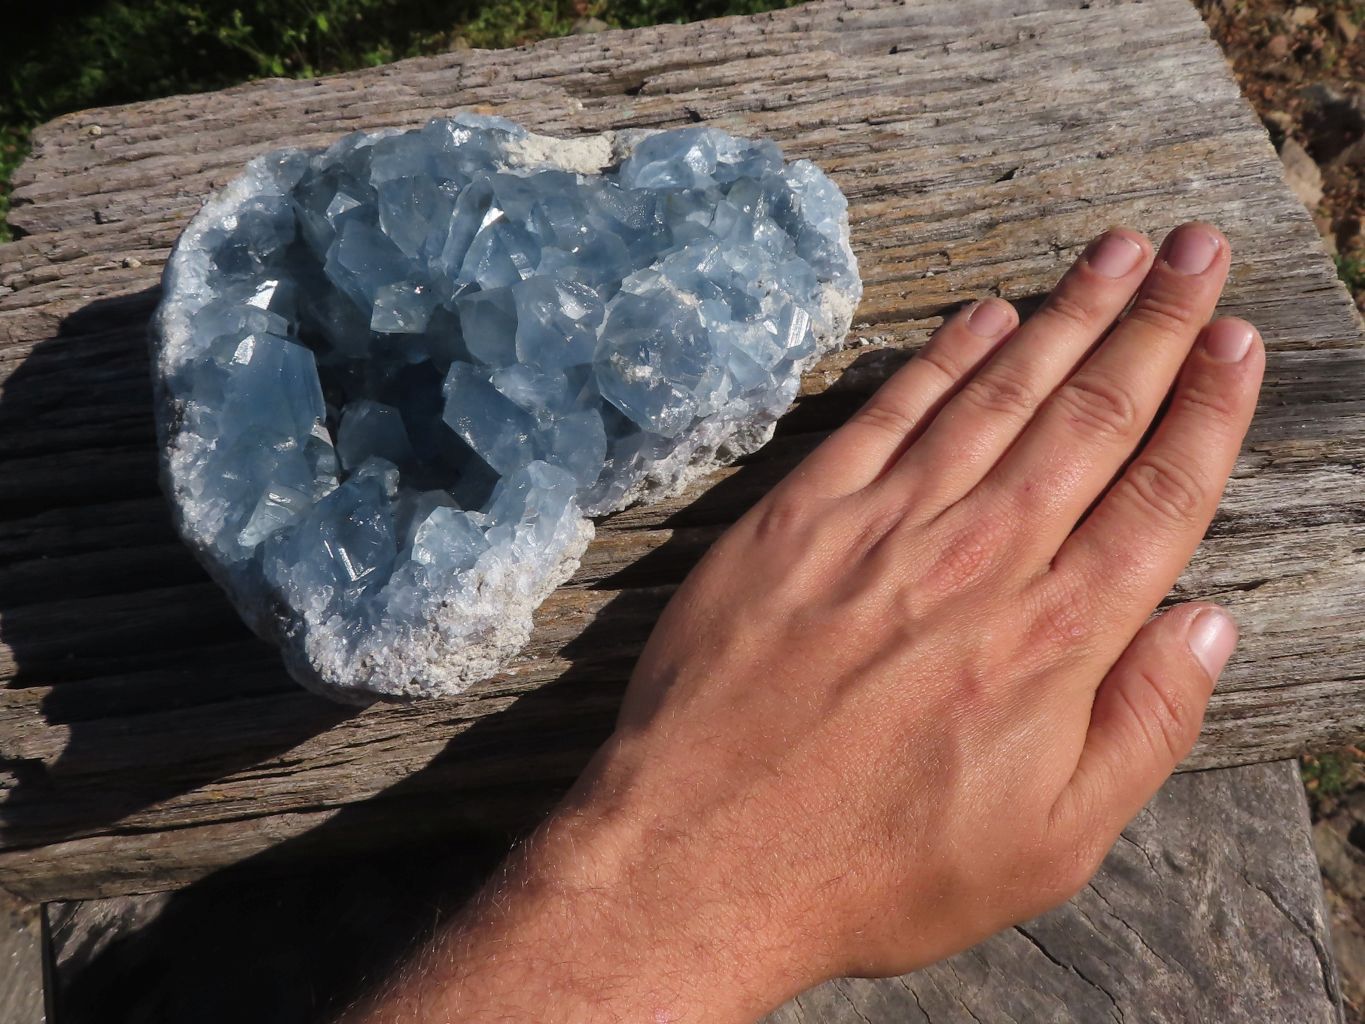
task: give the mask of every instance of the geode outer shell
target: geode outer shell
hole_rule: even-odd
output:
[[[568,140],[533,135],[503,119],[460,116],[410,132],[355,133],[323,151],[284,150],[258,158],[190,221],[168,263],[151,335],[164,482],[181,534],[256,633],[279,644],[291,674],[309,689],[351,701],[453,694],[503,668],[528,640],[534,609],[575,571],[598,515],[681,490],[691,479],[766,443],[810,362],[842,342],[861,292],[842,194],[807,160],[786,165],[776,147],[707,129],[618,133]]]

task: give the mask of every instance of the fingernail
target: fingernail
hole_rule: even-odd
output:
[[[1238,635],[1237,627],[1230,615],[1220,608],[1208,608],[1198,613],[1191,622],[1187,635],[1188,646],[1211,680],[1218,678],[1235,648]]]
[[[1220,246],[1218,238],[1206,228],[1198,225],[1183,225],[1172,234],[1167,242],[1163,256],[1164,262],[1172,269],[1182,274],[1197,275],[1207,270],[1212,264]]]
[[[1255,333],[1249,324],[1236,320],[1220,320],[1211,325],[1204,335],[1203,348],[1212,360],[1225,363],[1236,363],[1245,357],[1253,342]]]
[[[977,303],[968,316],[967,325],[970,331],[975,335],[986,338],[994,338],[1006,331],[1012,325],[1013,319],[1009,307],[1005,303],[992,300],[984,300]]]
[[[1102,237],[1087,255],[1087,262],[1093,270],[1102,276],[1113,279],[1121,278],[1136,268],[1143,255],[1143,250],[1136,242],[1123,235],[1109,234]]]

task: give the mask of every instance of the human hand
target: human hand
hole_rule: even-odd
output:
[[[958,314],[852,418],[716,543],[667,607],[634,673],[615,732],[561,809],[511,866],[502,888],[465,923],[465,964],[489,946],[528,965],[519,987],[542,1020],[747,1021],[828,976],[904,974],[1066,900],[1089,879],[1121,831],[1194,744],[1209,693],[1237,638],[1231,619],[1210,604],[1180,605],[1147,622],[1206,531],[1254,409],[1265,353],[1251,325],[1232,319],[1207,326],[1228,271],[1228,242],[1206,224],[1173,231],[1156,260],[1142,235],[1117,228],[1098,239],[1025,325],[1005,302],[990,299]],[[445,1012],[495,1005],[498,973],[462,968],[446,983]]]

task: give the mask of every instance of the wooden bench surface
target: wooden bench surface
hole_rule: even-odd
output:
[[[1296,761],[1177,775],[1130,826],[1092,882],[1064,907],[996,936],[965,953],[901,979],[847,979],[819,986],[773,1014],[765,1024],[1037,1024],[1044,1022],[1172,1024],[1333,1024],[1341,1019],[1339,987],[1323,917],[1321,884],[1311,846],[1306,803]]]
[[[1120,1024],[1338,1024],[1337,979],[1328,948],[1320,884],[1309,837],[1306,801],[1294,761],[1179,775],[1136,819],[1092,883],[1067,906],[1002,934],[955,958],[901,979],[835,981],[804,994],[772,1015],[766,1024]],[[55,1024],[148,1020],[202,1024],[323,1024],[329,1006],[347,1001],[375,977],[387,974],[415,937],[428,933],[438,908],[456,906],[471,888],[470,873],[452,869],[450,851],[430,847],[318,864],[305,873],[274,878],[241,866],[175,892],[48,905],[55,971]],[[33,1017],[7,1017],[0,1001],[0,1024],[31,1024]]]
[[[1029,307],[1098,229],[1122,221],[1158,235],[1191,216],[1219,222],[1237,251],[1224,308],[1260,325],[1271,350],[1262,408],[1211,535],[1174,593],[1225,602],[1244,623],[1244,640],[1216,695],[1190,769],[1264,761],[1365,731],[1365,550],[1359,525],[1365,517],[1365,356],[1357,321],[1306,214],[1285,188],[1267,140],[1188,1],[936,0],[895,5],[846,0],[761,16],[558,40],[511,52],[463,51],[317,81],[266,81],[223,92],[68,115],[42,128],[19,176],[11,222],[27,236],[0,248],[0,833],[0,885],[29,900],[88,898],[178,887],[231,864],[368,849],[461,830],[516,828],[535,818],[606,732],[632,659],[664,600],[715,534],[871,391],[958,302],[993,291]],[[674,500],[610,517],[574,579],[543,606],[532,643],[512,669],[459,699],[355,711],[305,694],[286,678],[272,649],[252,638],[174,535],[157,482],[144,331],[168,248],[186,219],[251,156],[282,144],[322,144],[348,128],[419,124],[429,115],[488,108],[551,134],[704,122],[778,140],[790,156],[815,158],[846,191],[866,289],[850,349],[819,364],[769,448]]]

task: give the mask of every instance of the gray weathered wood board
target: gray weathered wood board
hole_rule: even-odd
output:
[[[47,1020],[45,990],[45,943],[42,907],[17,900],[8,894],[0,891],[0,1024],[43,1024]]]
[[[1137,1022],[1144,1024],[1332,1024],[1338,1020],[1337,989],[1302,787],[1293,761],[1185,774],[1172,780],[1128,829],[1093,882],[1068,905],[921,972],[891,980],[841,980],[810,991],[770,1016],[769,1024],[1002,1024]],[[391,966],[439,917],[460,904],[480,872],[458,870],[448,851],[429,848],[385,856],[359,856],[277,878],[235,869],[174,892],[48,905],[54,951],[56,1012],[61,1024],[102,1024],[110,1020],[194,1021],[198,1024],[284,1024],[328,1020],[327,1007],[345,1002]]]
[[[1288,1024],[1333,1024],[1341,1019],[1339,984],[1331,955],[1320,880],[1310,838],[1307,806],[1295,761],[1176,775],[1130,826],[1090,885],[1064,907],[998,935],[959,956],[903,978],[879,980],[847,979],[818,987],[769,1016],[767,1024],[1036,1024],[1043,1022],[1175,1024]]]
[[[1261,761],[1365,731],[1365,552],[1359,524],[1365,516],[1365,350],[1355,316],[1251,111],[1187,0],[1121,4],[1075,0],[943,0],[889,6],[853,0],[763,16],[559,40],[512,52],[466,51],[313,82],[268,81],[228,91],[69,115],[38,130],[34,155],[20,170],[11,222],[29,235],[0,249],[0,665],[8,684],[0,694],[0,883],[33,900],[95,896],[170,888],[242,859],[396,842],[415,833],[519,826],[534,818],[605,733],[632,659],[663,601],[713,536],[874,388],[957,302],[992,291],[1027,305],[1043,294],[1085,241],[1108,223],[1125,222],[1159,235],[1190,216],[1218,221],[1237,249],[1224,309],[1259,323],[1272,350],[1266,390],[1251,438],[1210,536],[1175,593],[1224,601],[1244,621],[1244,643],[1214,698],[1204,737],[1186,768]],[[815,158],[845,189],[867,290],[850,349],[815,368],[772,446],[675,499],[606,520],[578,575],[542,607],[533,642],[511,670],[457,700],[353,711],[301,693],[242,626],[175,537],[157,487],[143,331],[170,243],[206,193],[226,182],[250,156],[285,143],[320,144],[349,128],[418,124],[429,116],[469,107],[492,109],[552,134],[705,122],[779,140],[790,155]]]

